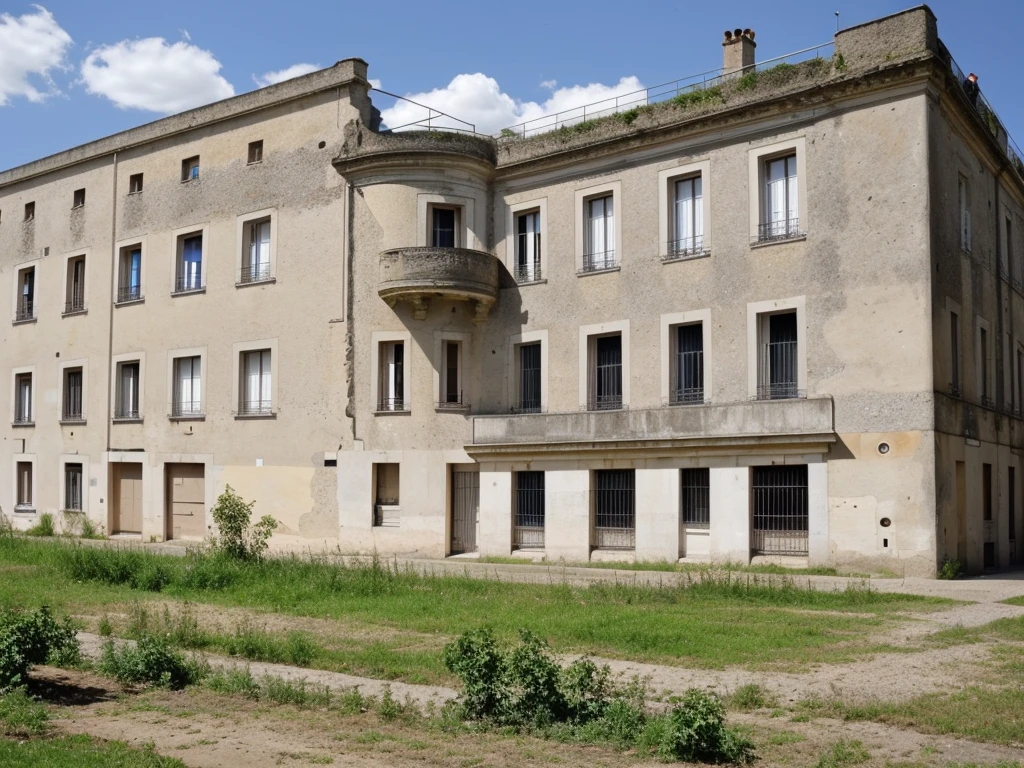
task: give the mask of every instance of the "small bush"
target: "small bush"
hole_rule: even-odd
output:
[[[219,534],[210,538],[213,549],[237,560],[261,560],[268,547],[268,541],[278,524],[272,516],[266,515],[253,525],[251,521],[254,502],[246,503],[229,485],[218,498],[211,512]]]
[[[17,687],[0,696],[0,733],[8,737],[26,738],[44,732],[48,725],[49,716],[46,707],[36,699],[28,695],[24,687]]]
[[[100,620],[98,630],[99,635],[105,637],[109,637],[113,635],[113,627],[108,617],[105,613]]]
[[[25,531],[25,535],[40,537],[52,537],[56,535],[53,515],[50,513],[42,513],[39,517],[37,524]]]
[[[655,750],[659,758],[693,762],[718,763],[722,762],[741,763],[750,761],[753,757],[753,747],[749,741],[735,732],[726,728],[724,723],[725,713],[722,703],[716,696],[691,688],[685,695],[681,704],[677,705],[665,716],[667,721]]]
[[[204,677],[207,671],[202,664],[194,660],[188,660],[172,646],[167,638],[147,635],[140,638],[133,646],[127,643],[118,648],[110,639],[104,644],[99,667],[101,671],[126,684],[148,684],[177,689],[196,683]]]
[[[619,118],[627,125],[631,125],[640,116],[641,112],[639,108],[632,108],[624,112],[618,114]]]
[[[743,711],[775,707],[777,703],[777,698],[759,684],[747,684],[739,687],[729,699],[730,706]]]
[[[7,609],[0,614],[0,691],[23,684],[32,666],[47,663],[65,666],[75,663],[79,660],[79,648],[75,630],[68,617],[58,622],[47,607],[43,606],[32,614]]]
[[[844,768],[870,761],[870,754],[859,741],[840,740],[822,754],[816,764],[814,768]]]
[[[716,86],[709,88],[700,88],[681,93],[671,99],[670,103],[676,106],[685,108],[717,102],[722,100],[722,92],[720,87]]]
[[[963,567],[960,561],[955,559],[946,558],[942,563],[937,575],[938,579],[947,580],[954,580],[960,577],[963,571]]]

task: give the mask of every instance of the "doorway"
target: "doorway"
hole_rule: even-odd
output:
[[[165,464],[166,516],[167,526],[166,539],[201,539],[206,535],[205,468],[204,464]]]
[[[143,491],[142,484],[142,463],[112,463],[112,500],[110,529],[112,534],[141,534],[142,530]]]
[[[451,489],[452,518],[450,554],[463,554],[477,551],[477,533],[479,510],[479,474],[477,470],[466,471],[453,467]]]

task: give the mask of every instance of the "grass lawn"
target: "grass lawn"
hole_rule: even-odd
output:
[[[1024,646],[1024,617],[1011,619],[1002,619],[980,628],[961,631],[962,642],[981,641],[995,642],[992,659],[987,665],[987,672],[973,684],[953,692],[922,695],[904,702],[881,702],[859,705],[850,705],[835,701],[809,701],[804,705],[810,712],[853,720],[872,720],[934,733],[949,734],[971,739],[1007,744],[1024,743]]]
[[[512,639],[523,626],[549,640],[555,650],[700,667],[720,667],[736,664],[771,666],[845,661],[875,649],[871,635],[891,623],[899,612],[941,609],[953,603],[939,599],[874,592],[860,587],[837,592],[808,591],[791,585],[769,584],[751,574],[716,576],[700,572],[678,587],[650,587],[619,583],[576,587],[564,583],[534,584],[508,583],[457,576],[426,576],[378,563],[347,566],[299,559],[275,559],[262,563],[237,563],[210,556],[170,557],[139,551],[103,549],[16,538],[0,538],[0,603],[31,607],[45,603],[75,612],[100,611],[136,600],[173,599],[339,621],[339,634],[362,628],[346,641],[346,653],[387,676],[418,682],[443,676],[435,654],[411,647],[407,632],[447,639],[469,629],[489,624],[500,638]]]
[[[773,575],[785,575],[794,577],[815,575],[824,576],[844,576],[869,579],[871,574],[840,571],[833,567],[820,566],[796,568],[773,564],[743,565],[729,562],[712,564],[694,563],[682,563],[663,560],[657,561],[624,562],[610,561],[570,562],[541,560],[535,561],[525,558],[492,556],[480,558],[477,562],[496,564],[521,565],[539,565],[553,567],[587,568],[632,571],[675,572],[689,573],[712,572],[728,572]]]
[[[85,735],[59,738],[42,738],[23,741],[16,741],[0,738],[0,765],[10,768],[96,768],[100,766],[116,766],[120,768],[185,768],[185,764],[177,759],[161,756],[149,750],[138,750],[119,742],[102,742]]]
[[[1019,606],[1024,606],[1024,595],[1003,600],[1005,601],[1001,601],[1007,604]]]

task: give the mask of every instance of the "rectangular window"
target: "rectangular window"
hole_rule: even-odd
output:
[[[380,367],[379,376],[378,411],[407,411],[404,395],[404,341],[381,342],[379,351]]]
[[[951,371],[950,394],[955,397],[961,397],[960,372],[960,339],[959,318],[957,312],[950,312],[950,339]]]
[[[122,420],[137,420],[141,418],[140,403],[140,363],[136,361],[118,363],[117,367],[115,419]]]
[[[199,179],[200,157],[198,155],[186,159],[182,161],[182,172],[181,181],[186,182]]]
[[[19,425],[29,425],[34,423],[33,414],[33,377],[31,373],[22,373],[15,376],[15,403],[14,424]]]
[[[179,255],[174,293],[202,290],[203,286],[202,278],[203,238],[201,233],[179,236]]]
[[[460,247],[459,228],[459,210],[455,208],[431,206],[431,238],[430,243],[432,247]]]
[[[263,140],[260,140],[249,143],[248,148],[248,164],[261,163],[263,158]]]
[[[621,408],[623,404],[622,355],[622,337],[618,334],[606,336],[590,337],[591,341],[589,346],[590,360],[588,410],[613,410]]]
[[[201,356],[191,356],[173,359],[174,377],[172,385],[173,399],[171,413],[172,417],[193,417],[203,415],[201,396]]]
[[[442,408],[447,407],[462,407],[464,403],[463,398],[461,368],[462,370],[461,349],[461,343],[454,341],[443,341],[442,346],[443,361],[442,374],[440,378],[441,388],[438,406]]]
[[[980,383],[979,387],[982,405],[991,405],[992,401],[989,388],[989,355],[988,330],[982,327],[979,331],[980,378]]]
[[[143,173],[138,173],[130,175],[129,182],[129,194],[135,194],[143,192],[143,184],[144,178]]]
[[[16,501],[16,509],[23,512],[32,511],[34,506],[33,497],[33,464],[30,462],[17,462],[16,469],[17,478]]]
[[[958,185],[958,198],[960,217],[960,240],[962,249],[967,252],[971,252],[972,238],[970,196],[969,184],[966,178],[960,175]]]
[[[683,526],[687,529],[710,529],[710,470],[706,468],[681,469],[681,519]]]
[[[529,413],[539,413],[542,407],[541,396],[541,378],[542,374],[541,353],[541,343],[524,344],[518,347],[518,400],[513,409],[518,412]]]
[[[63,314],[73,314],[85,311],[85,271],[86,261],[84,255],[69,259],[67,265],[66,299]]]
[[[81,463],[67,463],[64,467],[64,509],[67,511],[77,511],[79,512],[83,510],[83,468]]]
[[[35,319],[35,299],[34,295],[35,267],[29,267],[20,270],[18,274],[18,294],[15,321],[22,322]]]
[[[674,204],[672,213],[673,225],[673,238],[668,247],[667,251],[669,259],[704,254],[702,176],[697,176],[676,181],[674,185]]]
[[[84,415],[83,407],[84,383],[82,367],[66,368],[64,372],[62,414],[62,421],[67,422],[83,421]]]
[[[1015,542],[1016,514],[1016,481],[1015,479],[1016,471],[1015,467],[1011,466],[1008,469],[1008,538],[1010,542]]]
[[[272,414],[271,349],[248,351],[242,354],[242,379],[238,414],[247,416]]]
[[[541,471],[519,471],[515,473],[515,520],[512,546],[516,549],[544,549],[545,509],[545,473]]]
[[[84,188],[73,191],[73,208],[79,208],[84,206],[85,202],[86,190]]]
[[[400,504],[400,463],[378,463],[373,465],[375,479],[374,526],[395,527],[399,525],[398,508]]]
[[[35,214],[35,202],[33,201],[25,204],[24,215],[24,221],[28,222],[34,220]]]
[[[119,258],[117,303],[122,303],[142,300],[141,280],[142,252],[140,245],[133,245],[121,249]]]
[[[758,399],[785,399],[799,397],[798,384],[798,352],[797,317],[796,312],[762,315],[760,325],[760,349],[758,377]]]
[[[792,238],[800,235],[797,167],[797,158],[795,154],[766,160],[764,166],[763,211],[758,240],[762,242]]]
[[[808,552],[808,473],[806,465],[776,465],[754,467],[752,475],[752,514],[753,518],[751,547],[754,554],[763,555],[785,555],[806,556]]]
[[[593,546],[600,549],[633,549],[635,545],[635,513],[634,470],[594,470],[593,475],[593,513],[594,527]]]
[[[244,284],[269,280],[271,276],[271,219],[267,217],[256,221],[248,222],[244,225],[245,238],[241,273],[239,283]]]
[[[675,327],[675,335],[674,364],[671,370],[672,377],[670,394],[672,404],[704,403],[703,324],[697,323]]]
[[[983,494],[983,521],[991,521],[993,517],[992,490],[992,465],[984,462],[983,467],[982,494]]]
[[[583,260],[583,271],[587,272],[613,268],[616,264],[615,242],[614,195],[607,195],[585,201],[585,244]]]
[[[525,283],[537,281],[542,279],[541,268],[541,246],[540,211],[537,210],[516,215],[515,229],[515,278],[518,283]]]

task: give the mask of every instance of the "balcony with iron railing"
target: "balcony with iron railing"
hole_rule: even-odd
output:
[[[144,300],[140,285],[130,285],[126,286],[119,286],[116,293],[115,304],[119,305],[140,302]]]
[[[115,407],[113,421],[118,422],[138,422],[142,420],[141,413],[137,406],[129,406],[119,405]]]
[[[703,236],[692,236],[669,241],[666,246],[666,253],[661,259],[666,262],[687,260],[701,258],[711,255],[709,245]]]
[[[15,324],[33,322],[36,320],[36,306],[33,299],[20,299],[17,304],[13,321]]]
[[[203,293],[205,289],[201,276],[197,275],[191,276],[180,276],[176,277],[172,295],[181,295],[197,293]]]
[[[65,302],[64,308],[62,312],[62,316],[81,314],[86,312],[86,308],[84,296],[80,295],[75,295]]]
[[[29,427],[34,426],[35,422],[31,411],[21,411],[16,412],[11,426],[18,427]]]
[[[243,266],[240,270],[238,279],[236,283],[238,286],[260,283],[272,282],[274,278],[271,271],[271,267],[269,263],[264,263],[260,264]]]
[[[62,409],[60,423],[64,425],[76,425],[85,423],[84,413],[80,402],[72,405],[66,404]]]
[[[606,411],[621,410],[625,408],[623,401],[623,397],[621,393],[615,394],[594,394],[589,397],[586,406],[586,411]]]
[[[798,373],[799,363],[798,342],[794,340],[762,343],[758,372],[759,378],[755,399],[766,400],[796,399],[806,397],[806,392],[798,388]]]
[[[266,418],[276,416],[271,399],[244,399],[239,401],[235,416],[238,418]]]
[[[789,218],[759,223],[757,236],[752,244],[765,244],[804,238],[807,234],[801,229],[799,218]]]
[[[199,420],[205,419],[206,414],[201,402],[198,400],[191,400],[189,401],[177,401],[170,404],[168,416],[171,421]]]
[[[543,280],[543,276],[540,261],[524,264],[518,264],[514,267],[513,276],[517,284],[521,285],[540,282]]]
[[[483,323],[497,298],[499,286],[499,261],[490,253],[464,248],[442,247],[409,247],[385,251],[380,254],[378,294],[392,308],[400,302],[410,303],[415,320],[425,320],[431,298],[471,302],[475,307],[474,322]]]
[[[582,275],[587,274],[618,270],[619,266],[614,249],[608,251],[589,253],[583,255],[582,266],[578,274]]]
[[[394,398],[382,397],[377,400],[375,412],[380,413],[408,413],[409,409],[408,405],[404,398],[398,397]]]
[[[465,411],[469,409],[469,404],[464,401],[462,391],[457,394],[450,394],[440,400],[435,404],[436,410],[441,411]]]

